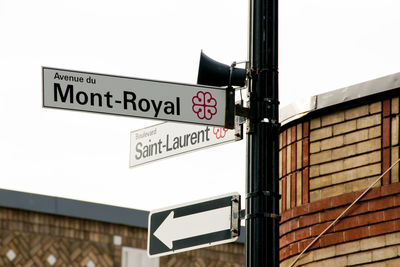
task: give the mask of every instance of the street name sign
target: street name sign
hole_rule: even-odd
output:
[[[149,257],[155,257],[211,246],[236,241],[239,235],[240,219],[240,196],[237,192],[221,196],[157,210],[151,211],[149,215],[148,238],[148,244],[147,249]]]
[[[70,70],[42,67],[43,91],[43,106],[47,107],[128,116],[152,119],[183,122],[224,127],[234,129],[234,91],[222,88],[196,85],[192,85],[150,80]]]
[[[147,163],[173,156],[217,145],[231,142],[241,140],[242,135],[240,133],[236,134],[235,130],[231,130],[221,127],[190,124],[169,122],[165,122],[153,126],[138,130],[132,131],[130,137],[130,167],[135,167]]]

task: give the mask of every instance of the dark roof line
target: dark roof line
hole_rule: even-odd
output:
[[[56,197],[42,195],[15,191],[0,189],[0,206],[5,207],[25,210],[46,213],[56,215],[75,217],[78,218],[96,220],[104,222],[120,224],[143,228],[147,228],[148,224],[147,221],[149,212],[147,211],[125,208],[108,205],[94,203]]]
[[[73,217],[83,219],[95,220],[103,222],[119,224],[148,229],[148,218],[149,212],[141,210],[119,207],[108,205],[82,201],[69,199],[22,192],[2,189],[0,189],[0,206],[3,207],[38,212],[56,215]],[[245,238],[244,237],[245,234],[244,227],[241,227],[241,234],[237,242],[244,243]]]

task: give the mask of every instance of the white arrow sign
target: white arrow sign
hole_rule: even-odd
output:
[[[169,248],[173,249],[173,241],[184,239],[225,230],[232,228],[231,227],[231,206],[220,208],[199,213],[176,218],[174,218],[174,211],[172,211],[160,226],[154,233],[155,236]]]
[[[147,248],[149,257],[158,257],[190,250],[222,244],[237,241],[240,228],[240,196],[237,192],[224,195],[156,210],[150,212],[149,216],[148,239],[148,246]]]

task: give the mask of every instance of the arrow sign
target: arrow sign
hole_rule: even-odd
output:
[[[214,245],[232,242],[238,238],[239,226],[240,196],[236,193],[210,199],[202,200],[195,202],[153,211],[149,214],[149,226],[148,253],[150,257],[156,257]]]
[[[77,71],[43,67],[42,71],[43,83],[43,107],[74,110],[143,118],[193,123],[197,124],[218,126],[234,129],[234,91],[223,88],[175,83],[118,76]]]
[[[173,248],[172,242],[179,240],[226,230],[230,230],[231,226],[230,216],[231,218],[231,206],[221,208],[176,218],[174,218],[174,211],[171,211],[168,216],[154,233],[155,236],[169,248]]]

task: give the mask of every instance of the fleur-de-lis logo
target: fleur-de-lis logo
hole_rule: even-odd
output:
[[[213,134],[215,135],[217,139],[221,139],[225,137],[228,130],[229,129],[221,128],[213,127]]]
[[[217,103],[216,99],[212,97],[212,95],[208,92],[199,91],[196,96],[195,95],[192,99],[193,106],[192,109],[197,115],[199,119],[203,119],[210,120],[217,112]]]

